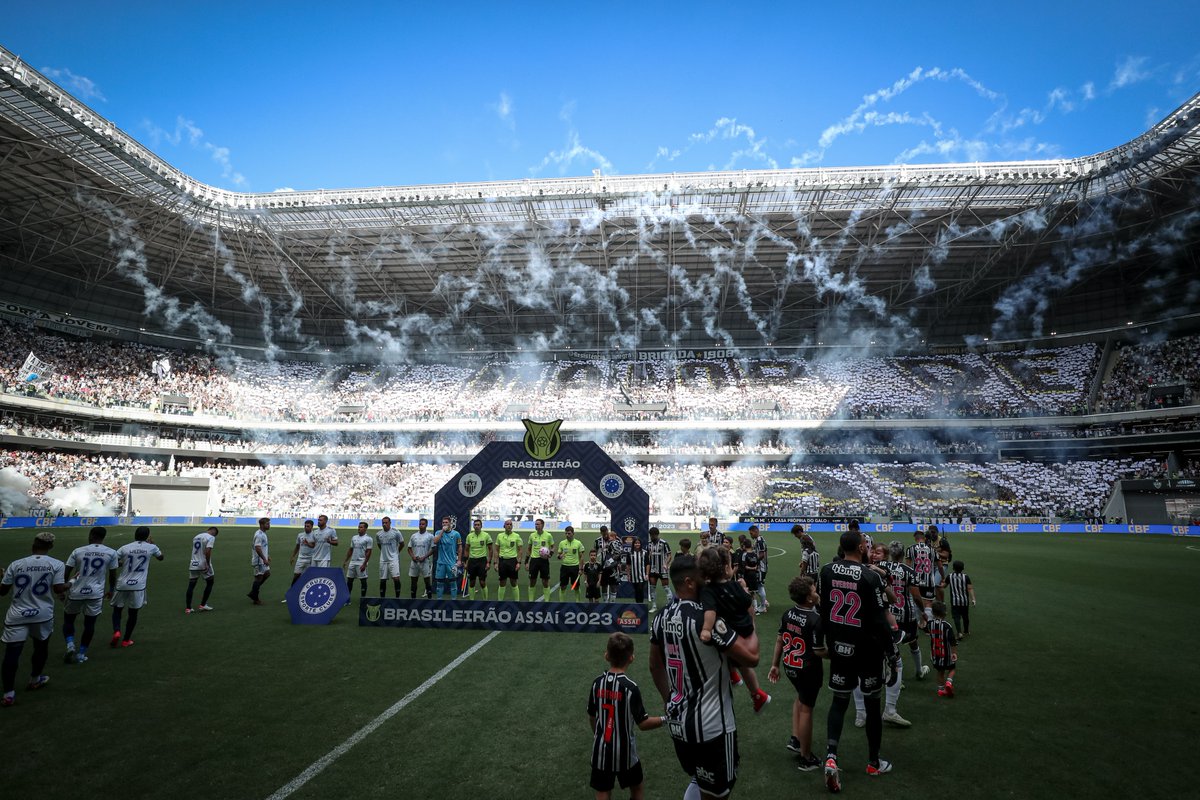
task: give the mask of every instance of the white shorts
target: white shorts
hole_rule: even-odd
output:
[[[86,599],[68,599],[65,603],[65,614],[74,615],[83,612],[85,616],[92,617],[98,616],[102,610],[102,598],[90,598]]]
[[[432,563],[427,560],[422,562],[418,562],[414,560],[410,563],[409,572],[409,577],[430,577],[432,574]]]
[[[114,593],[110,602],[110,606],[116,608],[122,608],[139,609],[145,604],[145,589],[139,590],[119,590]]]
[[[24,642],[30,638],[39,641],[47,640],[52,636],[55,622],[51,619],[46,621],[26,624],[10,625],[5,625],[3,633],[0,637],[0,642],[7,643],[15,643]]]
[[[298,557],[294,567],[294,574],[302,574],[308,567],[312,566],[311,558],[305,557]]]
[[[393,578],[397,578],[401,577],[400,567],[400,563],[399,559],[393,559],[389,560],[380,560],[380,576],[382,579]]]
[[[330,567],[331,563],[331,559],[313,559],[311,565],[311,566],[316,567]]]
[[[197,579],[202,577],[206,578],[212,578],[214,575],[214,571],[211,565],[205,570],[189,569],[189,576],[193,579]]]
[[[346,564],[345,573],[346,578],[364,579],[368,577],[368,571],[367,566],[364,562]]]
[[[253,564],[254,574],[256,576],[268,574],[270,573],[271,569],[269,565],[258,563],[260,564]]]

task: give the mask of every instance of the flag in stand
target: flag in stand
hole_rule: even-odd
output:
[[[32,384],[43,383],[53,375],[53,368],[30,352],[18,373],[18,380],[23,383]]]

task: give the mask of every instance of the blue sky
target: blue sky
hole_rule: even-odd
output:
[[[970,3],[676,3],[471,3],[449,4],[259,2],[65,3],[20,4],[5,9],[0,42],[173,164],[201,181],[232,190],[265,191],[589,175],[594,167],[620,174],[658,172],[1070,157],[1098,152],[1133,138],[1200,90],[1199,2],[1077,3],[993,3],[973,12]]]

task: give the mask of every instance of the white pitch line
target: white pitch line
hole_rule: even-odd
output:
[[[779,556],[787,555],[789,551],[779,547],[773,546],[769,548],[769,550],[778,551]]]
[[[1189,545],[1185,547],[1187,549],[1195,551],[1200,552],[1200,548]]]
[[[436,673],[419,686],[352,735],[340,745],[315,762],[287,784],[270,796],[267,800],[282,800],[295,792],[361,741],[419,697],[498,635],[501,631],[493,631]]]

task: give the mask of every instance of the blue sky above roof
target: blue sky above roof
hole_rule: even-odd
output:
[[[1005,3],[976,12],[961,4],[839,4],[815,10],[806,4],[606,4],[589,13],[553,3],[425,5],[278,3],[47,3],[6,9],[0,42],[189,175],[224,189],[263,191],[589,175],[596,167],[608,174],[1052,158],[1090,155],[1134,138],[1200,89],[1200,48],[1194,35],[1195,2],[1140,3]]]

